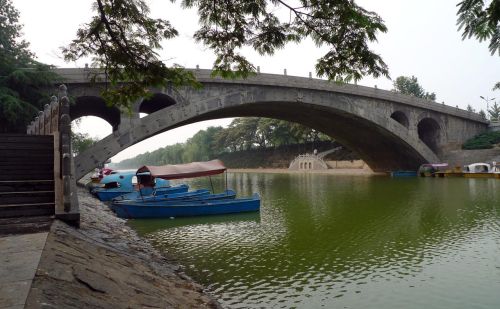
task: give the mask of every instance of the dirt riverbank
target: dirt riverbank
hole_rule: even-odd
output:
[[[260,169],[228,169],[228,172],[235,173],[276,173],[299,174],[321,174],[344,175],[372,175],[385,174],[383,173],[376,173],[369,169],[338,169],[316,170],[310,170],[306,171],[302,170],[277,169],[264,168]]]
[[[81,212],[81,229],[76,229],[58,221],[54,223],[49,234],[32,287],[27,300],[26,308],[220,308],[220,306],[212,297],[205,293],[203,287],[185,275],[173,260],[163,256],[125,224],[125,220],[117,218],[105,205],[94,198],[80,187],[78,192]]]

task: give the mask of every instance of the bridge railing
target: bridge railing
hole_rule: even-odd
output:
[[[57,96],[52,96],[50,104],[46,104],[43,111],[39,112],[37,117],[27,126],[27,134],[34,135],[53,135],[54,139],[54,180],[55,202],[55,211],[56,217],[69,223],[79,225],[79,221],[80,215],[76,187],[76,181],[74,177],[74,166],[71,145],[71,124],[69,100],[67,94],[67,89],[65,85],[61,85]]]

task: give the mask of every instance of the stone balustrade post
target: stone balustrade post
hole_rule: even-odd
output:
[[[38,135],[39,133],[39,117],[37,117],[39,116],[35,117],[34,124],[34,129],[33,133],[34,135]]]
[[[44,121],[45,123],[44,115],[43,111],[39,111],[38,115],[39,121],[39,128],[38,135],[43,135],[44,133]]]
[[[44,130],[43,134],[46,135],[50,135],[51,133],[51,120],[50,105],[45,103],[43,112],[44,116]]]
[[[69,113],[69,101],[67,96],[63,96],[60,100],[60,133],[61,155],[61,174],[63,189],[63,207],[65,212],[69,212],[71,209],[71,160],[72,156],[71,147],[71,119]]]
[[[34,121],[30,121],[32,122],[27,126],[27,133],[28,135],[32,135],[33,133],[34,125]]]
[[[52,134],[56,134],[59,130],[59,104],[58,99],[56,96],[52,96],[51,99],[50,109],[51,119],[51,130]]]

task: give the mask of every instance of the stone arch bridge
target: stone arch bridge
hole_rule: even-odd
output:
[[[296,122],[324,132],[355,152],[375,171],[384,171],[400,169],[415,169],[423,162],[439,162],[442,155],[448,151],[458,149],[465,140],[487,129],[489,123],[476,114],[441,104],[374,88],[347,84],[340,85],[332,82],[317,79],[267,74],[260,74],[244,80],[227,80],[210,77],[210,70],[194,70],[195,75],[203,85],[202,89],[183,88],[152,89],[154,96],[135,103],[131,114],[106,105],[99,94],[105,83],[91,83],[88,69],[59,69],[55,71],[62,76],[74,101],[70,108],[70,115],[73,120],[88,115],[101,117],[112,125],[114,132],[75,158],[75,175],[78,180],[98,165],[130,146],[159,133],[188,124],[204,120],[232,117],[255,116],[281,119]],[[142,118],[138,117],[140,113],[149,114]]]

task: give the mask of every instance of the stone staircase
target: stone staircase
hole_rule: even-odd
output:
[[[54,217],[55,208],[54,179],[54,143],[53,136],[37,135],[26,135],[2,134],[0,138],[0,234],[28,233],[48,230]]]

